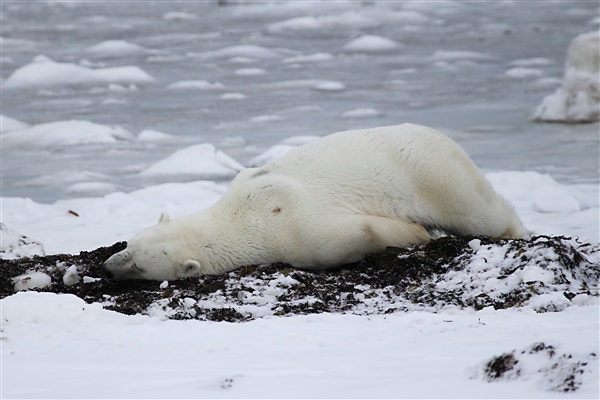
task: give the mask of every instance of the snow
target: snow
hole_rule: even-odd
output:
[[[566,68],[562,85],[552,94],[545,97],[535,111],[533,116],[534,120],[542,121],[575,123],[596,121],[600,120],[600,32],[594,31],[579,35],[574,38],[569,48]]]
[[[571,236],[577,236],[595,243],[599,241],[600,231],[599,220],[600,222],[598,185],[587,185],[583,192],[579,192],[576,187],[570,188],[559,184],[551,176],[530,171],[524,172],[511,172],[491,173],[486,176],[495,188],[518,210],[529,210],[521,213],[524,224],[536,233],[543,234],[558,234],[562,231]]]
[[[4,223],[0,223],[0,232],[1,236],[0,245],[0,256],[4,259],[15,259],[25,257],[29,257],[37,255],[45,255],[43,244],[39,242],[8,228]]]
[[[555,346],[557,355],[571,354],[571,361],[587,361],[584,384],[579,391],[568,394],[569,398],[593,398],[597,395],[598,365],[589,353],[597,350],[597,324],[588,320],[598,310],[593,306],[573,307],[560,313],[537,314],[512,310],[494,312],[486,309],[478,312],[403,313],[383,316],[315,315],[286,318],[265,318],[242,324],[216,323],[192,321],[161,321],[155,317],[122,315],[102,309],[101,304],[87,304],[75,296],[25,292],[3,299],[3,396],[10,398],[18,397],[83,398],[93,392],[98,398],[223,398],[329,398],[333,397],[348,398],[475,398],[488,397],[492,390],[495,398],[564,398],[565,394],[546,390],[548,372],[534,366],[549,367],[558,360],[549,361],[545,355],[520,355],[521,351],[541,342]],[[515,350],[525,377],[491,383],[481,376],[482,367],[490,358]],[[69,383],[65,384],[64,369],[56,366],[68,366]],[[26,384],[35,378],[36,385]],[[572,339],[563,344],[563,337]]]
[[[23,291],[40,288],[43,288],[51,284],[51,277],[43,272],[33,272],[22,275],[13,278],[14,286],[14,291]]]
[[[102,83],[134,83],[138,84],[154,82],[154,78],[137,66],[126,66],[102,68],[91,68],[84,66],[71,63],[63,63],[57,62],[45,56],[37,56],[31,63],[15,70],[3,83],[3,89],[13,89],[29,87],[39,87],[63,85],[88,85]]]

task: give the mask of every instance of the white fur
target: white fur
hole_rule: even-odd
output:
[[[447,137],[430,128],[409,124],[336,133],[295,149],[263,167],[246,169],[237,176],[221,199],[208,209],[182,218],[171,220],[164,214],[158,225],[146,229],[130,240],[125,250],[112,256],[103,266],[108,276],[117,279],[139,278],[143,279],[166,280],[209,274],[221,274],[243,265],[283,262],[302,268],[326,268],[356,261],[367,254],[382,251],[388,246],[406,246],[430,241],[429,231],[440,230],[451,234],[519,238],[528,233],[510,206],[495,191],[462,149]]]

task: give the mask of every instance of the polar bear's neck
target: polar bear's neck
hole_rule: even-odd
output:
[[[202,266],[203,274],[222,274],[244,265],[265,264],[275,262],[274,253],[265,247],[269,242],[269,233],[264,232],[262,224],[241,224],[239,219],[234,215],[228,215],[225,219],[218,204],[212,207],[196,214],[190,229],[195,233],[192,245],[196,251],[198,260]]]

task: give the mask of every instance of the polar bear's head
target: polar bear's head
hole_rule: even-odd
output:
[[[112,280],[139,279],[154,280],[173,280],[202,275],[201,262],[193,252],[194,246],[190,246],[188,237],[182,237],[180,224],[185,221],[175,220],[171,221],[167,214],[163,213],[160,218],[158,224],[145,229],[128,241],[126,249],[113,255],[102,264],[102,269],[106,277]]]

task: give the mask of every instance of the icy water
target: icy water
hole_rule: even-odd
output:
[[[2,196],[28,197],[45,203],[69,196],[64,189],[73,182],[61,182],[60,175],[70,171],[96,172],[125,192],[146,185],[135,173],[179,149],[198,143],[210,142],[243,164],[280,140],[297,135],[320,135],[348,129],[412,122],[433,126],[457,140],[484,170],[533,170],[550,174],[559,181],[570,183],[595,183],[599,181],[599,125],[536,124],[529,117],[541,100],[560,86],[568,44],[577,34],[598,29],[599,11],[596,1],[385,2],[325,2],[241,3],[220,7],[215,2],[2,2],[2,80],[40,54],[57,61],[101,68],[130,65],[137,66],[154,78],[155,82],[135,85],[85,82],[78,85],[43,84],[2,90],[2,115],[32,124],[69,120],[87,120],[106,125],[118,125],[137,135],[146,128],[176,135],[174,140],[160,142],[124,141],[116,144],[42,148],[16,147],[2,150]],[[125,54],[89,52],[89,47],[115,38],[144,47],[143,51]],[[361,35],[376,35],[398,42],[393,49],[371,47],[355,52],[343,47]],[[206,81],[215,85],[207,89],[173,89],[168,86],[180,81]],[[230,46],[258,46],[231,51]]]

